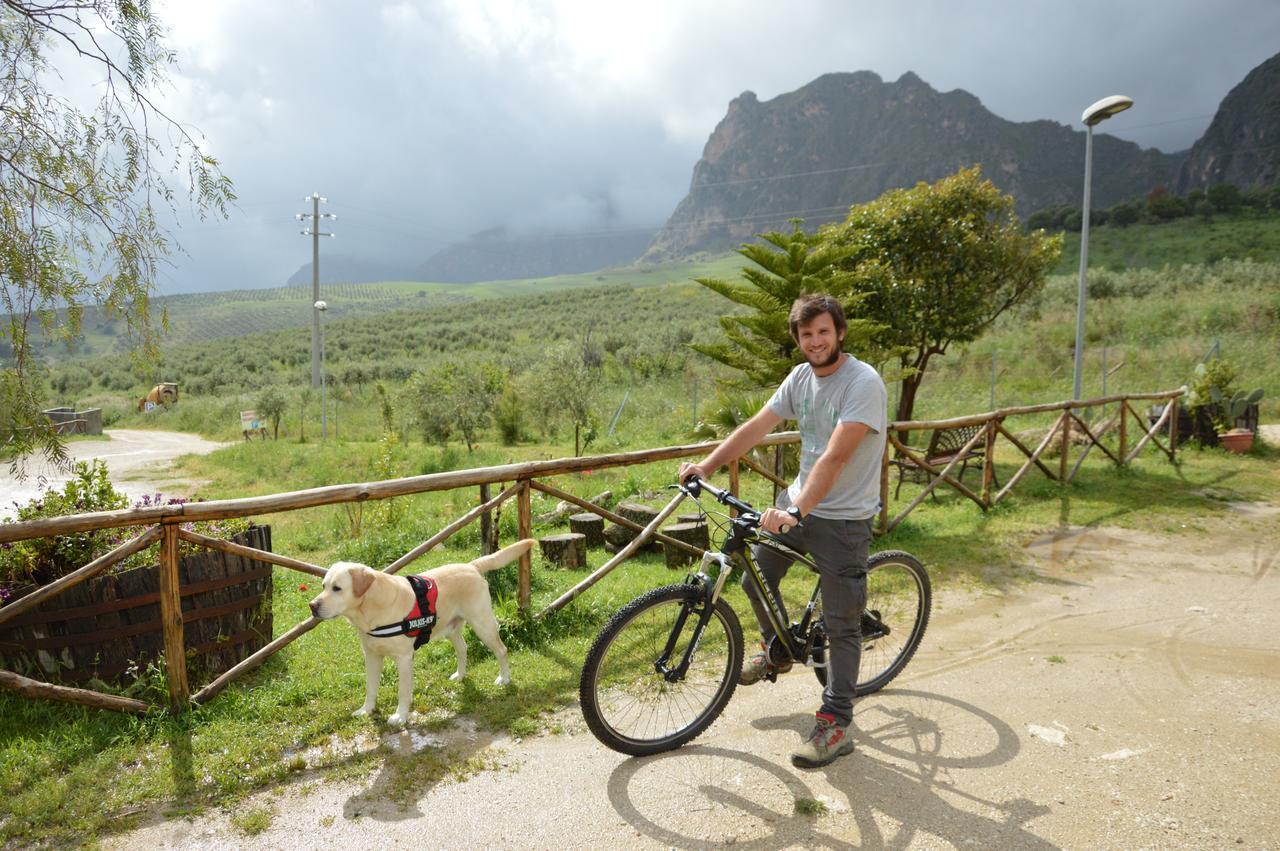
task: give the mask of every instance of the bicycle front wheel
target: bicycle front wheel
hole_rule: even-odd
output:
[[[657,667],[668,646],[667,668],[678,666],[692,642],[705,589],[687,584],[675,584],[650,591],[625,606],[605,624],[586,656],[580,682],[580,699],[584,717],[593,734],[608,748],[637,757],[677,748],[698,736],[716,719],[733,694],[743,661],[743,638],[740,623],[733,609],[722,599],[716,603],[683,676],[672,680]]]
[[[863,646],[856,693],[860,695],[873,693],[883,688],[903,670],[923,640],[931,610],[931,587],[928,575],[923,566],[914,556],[900,551],[884,551],[873,555],[868,562],[868,596],[863,621]]]

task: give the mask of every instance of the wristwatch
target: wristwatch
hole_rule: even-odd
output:
[[[791,530],[795,525],[799,525],[802,521],[803,517],[798,507],[793,505],[788,508],[785,513],[794,519],[795,523],[792,525],[783,525],[780,531],[785,533]]]

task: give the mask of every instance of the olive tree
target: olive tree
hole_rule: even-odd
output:
[[[975,341],[1000,315],[1037,292],[1060,257],[1062,238],[1035,231],[1026,234],[1015,215],[1013,198],[1000,192],[976,167],[958,172],[935,183],[889,191],[873,201],[853,207],[845,221],[822,229],[819,241],[842,248],[841,266],[852,275],[851,288],[863,297],[862,314],[883,325],[876,337],[881,344],[898,349],[904,382],[895,419],[909,420],[930,359],[947,352],[949,346]]]
[[[0,314],[0,342],[8,352],[0,366],[0,435],[19,460],[40,447],[54,463],[67,458],[56,434],[39,414],[44,401],[33,337],[39,330],[52,339],[75,339],[86,307],[97,306],[110,318],[124,318],[139,361],[154,358],[165,315],[153,316],[148,300],[155,287],[158,265],[173,248],[162,221],[177,199],[169,175],[177,174],[196,211],[224,215],[234,196],[231,184],[185,124],[167,114],[152,97],[174,58],[165,46],[162,29],[147,0],[0,0]],[[94,87],[74,88],[70,80],[97,79]],[[88,91],[96,100],[91,108],[79,106]]]
[[[469,452],[473,451],[482,429],[490,423],[490,415],[507,384],[507,373],[493,361],[459,357],[443,361],[412,376],[408,386],[408,392],[415,416],[425,438],[443,443],[455,432],[461,435]]]

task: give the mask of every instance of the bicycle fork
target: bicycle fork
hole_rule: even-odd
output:
[[[655,662],[655,670],[669,682],[676,682],[683,679],[697,650],[716,603],[731,572],[730,557],[722,553],[705,551],[701,565],[716,564],[714,584],[708,575],[700,570],[691,579],[691,583],[703,591],[700,608],[688,605],[681,606],[662,653]],[[679,662],[673,668],[669,664],[691,612],[697,614],[697,621]]]

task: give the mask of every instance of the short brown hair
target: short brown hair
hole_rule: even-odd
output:
[[[823,313],[830,313],[838,335],[844,335],[847,325],[843,309],[839,301],[832,296],[820,293],[802,294],[794,301],[789,314],[789,330],[792,338],[798,342],[798,331],[799,325],[808,323]]]

